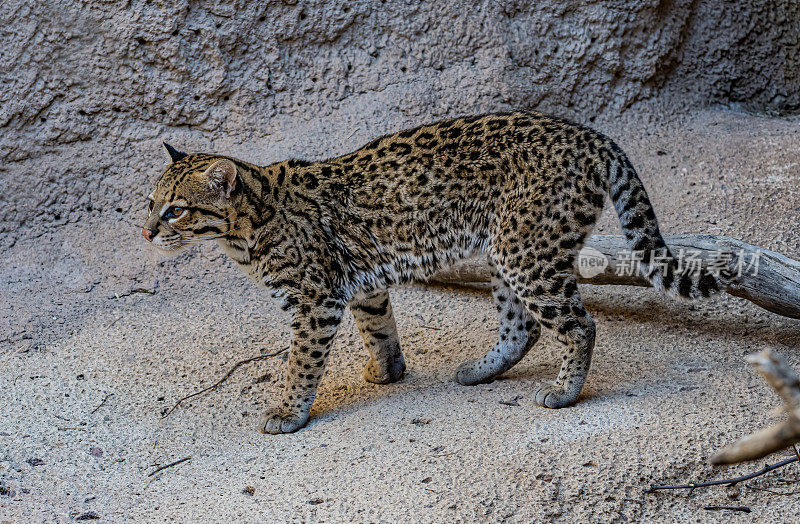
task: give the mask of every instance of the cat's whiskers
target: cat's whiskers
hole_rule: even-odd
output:
[[[181,238],[179,242],[182,245],[191,245],[199,243],[204,241],[211,240],[224,237],[233,232],[240,230],[242,228],[234,228],[222,233],[204,234],[186,238]]]

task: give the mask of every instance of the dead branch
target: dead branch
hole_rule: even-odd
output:
[[[772,251],[725,236],[701,234],[666,235],[665,241],[676,258],[680,253],[696,255],[705,267],[719,257],[720,252],[732,254],[729,267],[735,268],[732,280],[721,285],[721,290],[733,296],[744,298],[769,311],[790,318],[800,319],[800,262],[794,260]],[[592,235],[586,242],[581,258],[595,250],[605,257],[607,264],[598,274],[588,277],[578,274],[578,282],[597,285],[617,285],[650,286],[649,282],[637,274],[618,270],[630,262],[632,254],[627,247],[624,237],[616,235]],[[489,268],[483,255],[477,255],[458,262],[452,267],[433,276],[431,282],[445,284],[466,284],[486,282],[490,280]]]
[[[697,488],[716,486],[720,485],[729,486],[733,486],[741,482],[754,478],[791,463],[798,461],[797,457],[793,457],[772,465],[766,465],[760,470],[756,472],[733,478],[699,483],[691,483],[679,485],[651,485],[648,489],[644,489],[644,493],[652,493],[661,490],[665,490],[688,489],[690,494]]]
[[[261,355],[238,361],[234,365],[220,380],[213,384],[196,392],[179,399],[171,409],[162,415],[162,419],[167,417],[178,408],[181,403],[189,399],[194,397],[216,389],[224,383],[240,366],[259,360],[263,360],[277,356],[287,351],[288,347],[276,352],[268,354]]]
[[[792,445],[800,441],[800,378],[792,367],[778,354],[768,349],[761,352],[747,357],[747,361],[756,367],[762,376],[781,398],[784,404],[783,408],[787,415],[787,419],[779,423],[759,431],[722,450],[711,458],[712,464],[732,464],[757,459]],[[797,455],[794,460],[800,459]]]

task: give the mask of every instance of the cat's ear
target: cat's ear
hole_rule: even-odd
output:
[[[231,160],[225,159],[220,159],[209,167],[205,174],[208,180],[210,187],[218,189],[225,193],[226,198],[230,198],[232,192],[236,189],[237,181],[237,169],[235,164]]]
[[[180,160],[189,155],[177,150],[167,143],[163,141],[163,144],[167,151],[170,157],[172,162],[175,162]]]

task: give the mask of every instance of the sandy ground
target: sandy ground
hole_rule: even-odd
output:
[[[557,374],[555,348],[549,336],[501,381],[474,387],[457,386],[450,377],[459,362],[478,356],[494,343],[496,322],[487,292],[417,286],[398,288],[391,293],[410,373],[402,383],[382,387],[363,382],[360,371],[367,358],[351,316],[345,319],[307,428],[293,435],[266,436],[257,432],[258,417],[278,396],[283,374],[280,356],[241,367],[220,390],[192,399],[165,419],[160,415],[179,398],[219,379],[236,361],[286,346],[289,331],[286,319],[264,289],[256,288],[211,245],[172,260],[162,259],[140,240],[135,223],[102,218],[26,237],[4,253],[0,282],[0,476],[0,522],[64,522],[95,515],[106,521],[414,522],[651,521],[800,521],[800,499],[761,491],[794,492],[800,473],[793,465],[738,487],[645,495],[641,490],[651,484],[708,480],[758,469],[760,464],[712,469],[707,460],[713,451],[770,421],[769,410],[780,402],[742,359],[747,354],[771,346],[800,368],[800,323],[764,312],[748,302],[724,296],[696,306],[673,302],[650,290],[583,286],[584,297],[599,329],[591,377],[577,406],[551,411],[534,405],[533,385]],[[704,232],[728,234],[799,258],[800,118],[770,118],[707,109],[688,115],[603,125],[629,153],[647,185],[665,232]],[[709,505],[748,506],[751,514],[704,510]],[[598,232],[617,233],[617,223],[607,213]],[[148,477],[156,468],[186,457],[192,459]]]

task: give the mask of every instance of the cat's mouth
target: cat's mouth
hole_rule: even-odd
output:
[[[157,236],[152,240],[152,244],[160,253],[168,255],[174,255],[186,249],[192,243],[184,239],[179,235],[171,235],[167,238],[162,238],[161,236]]]
[[[178,253],[186,249],[186,245],[180,244],[176,246],[155,246],[158,251],[163,254],[168,255],[173,255]]]

